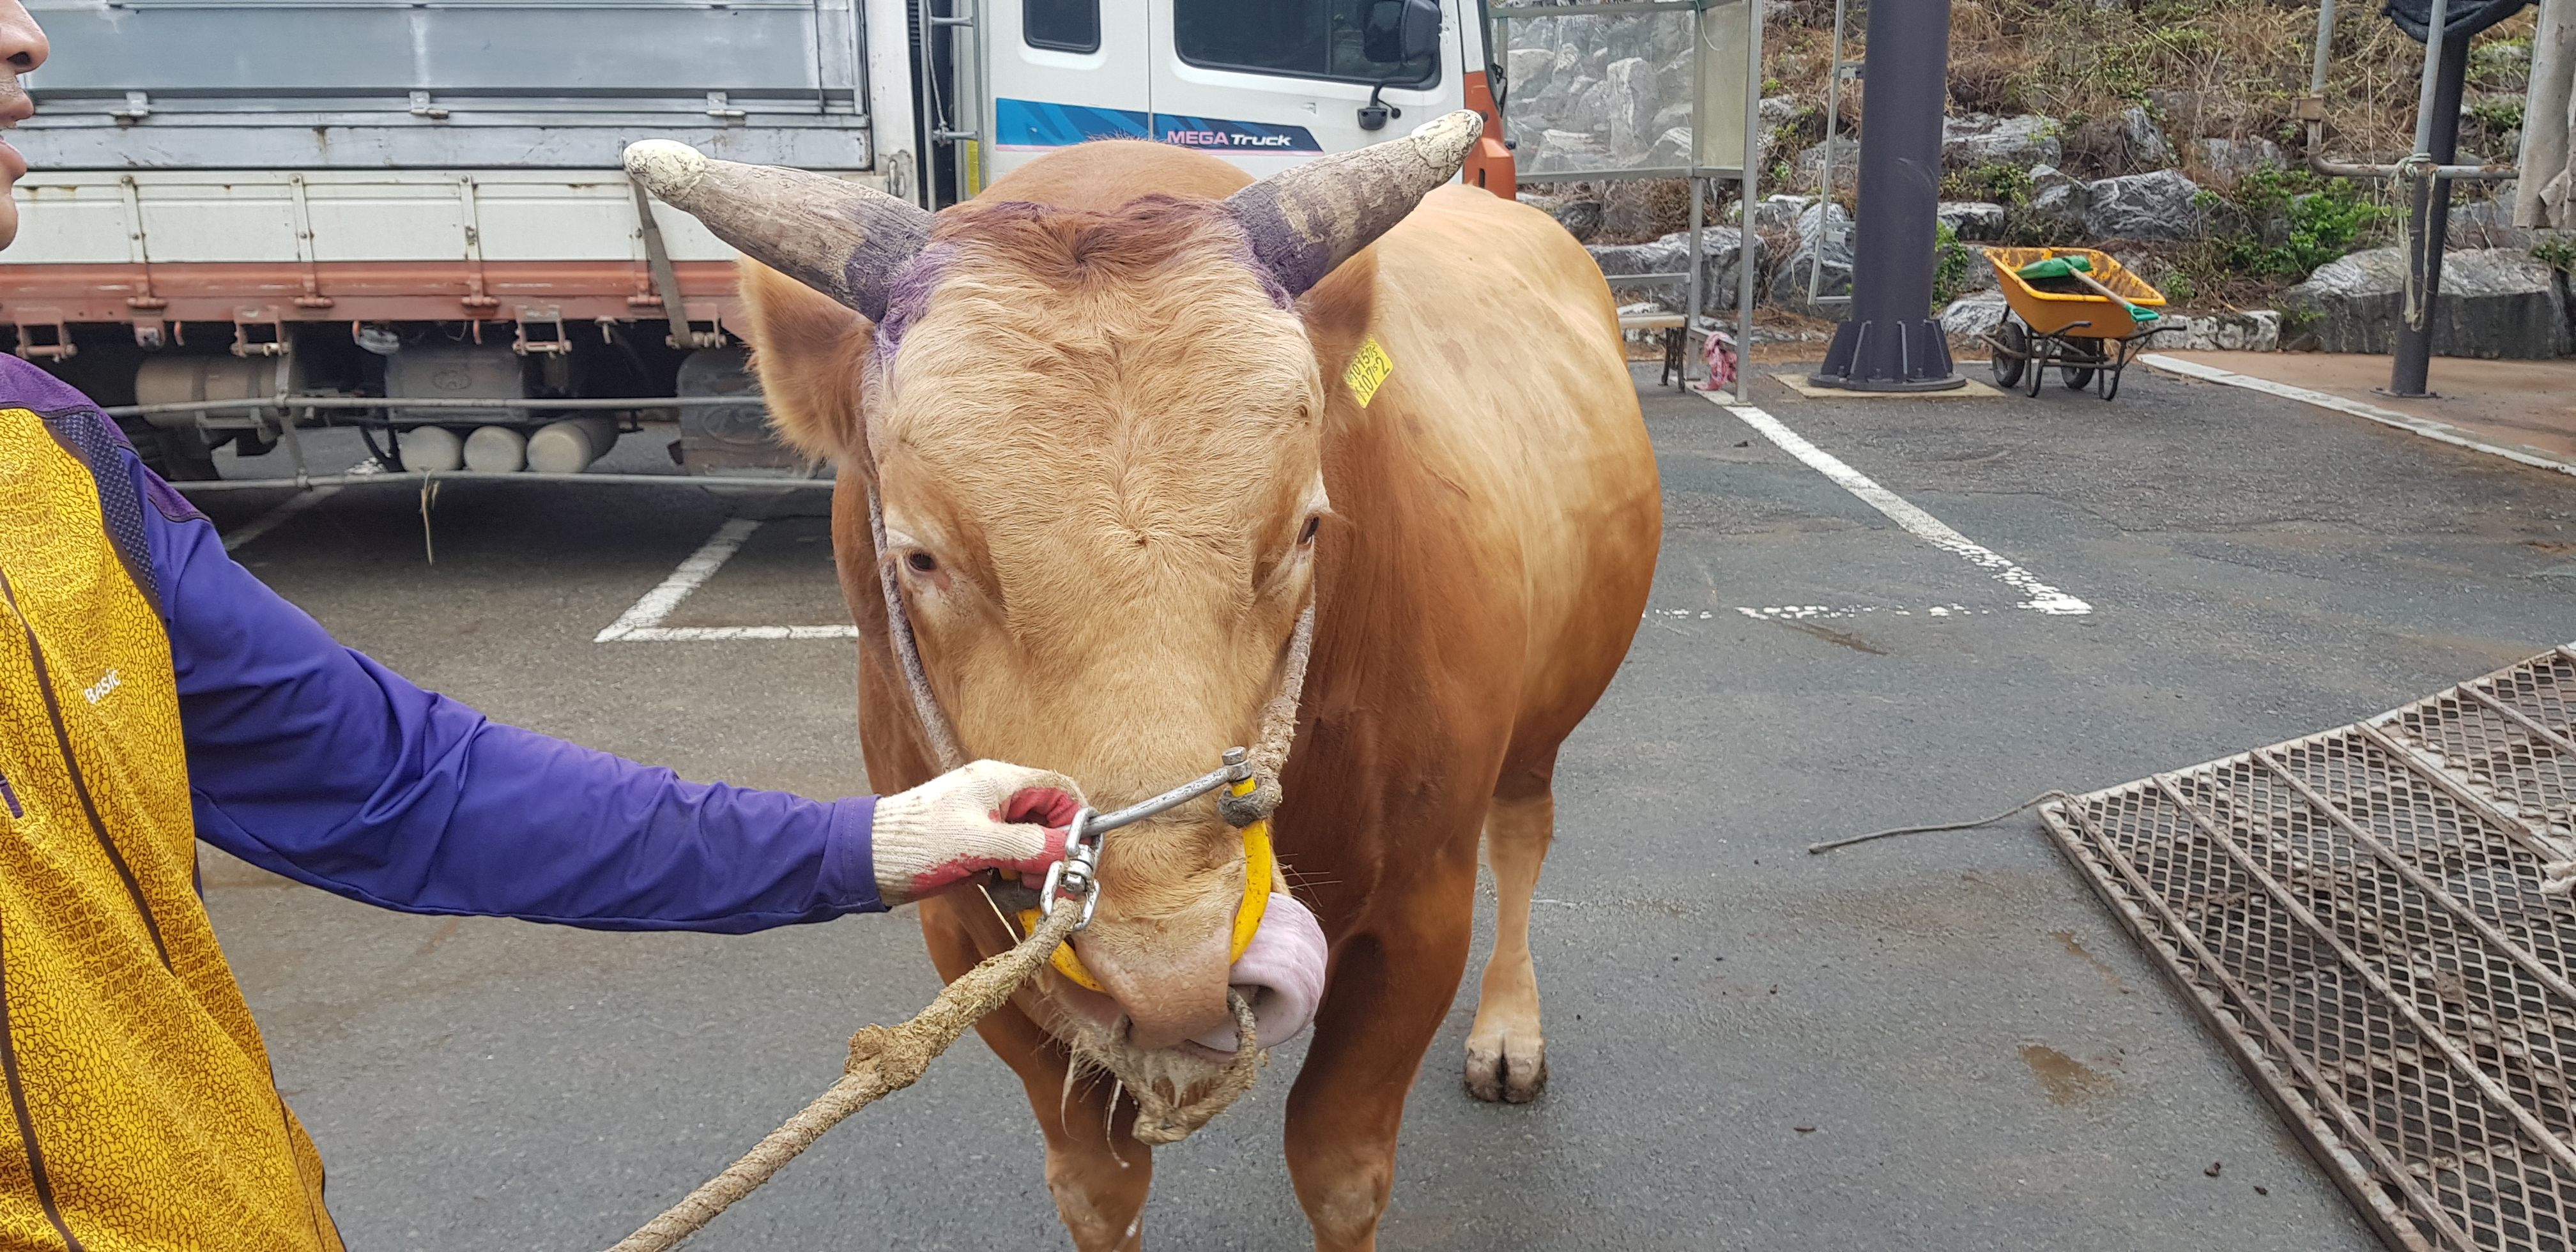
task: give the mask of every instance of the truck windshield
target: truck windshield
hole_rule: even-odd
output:
[[[1406,61],[1377,61],[1368,56],[1363,32],[1373,3],[1392,5],[1393,0],[1277,0],[1249,5],[1240,0],[1173,0],[1176,44],[1180,57],[1194,65],[1301,77],[1426,87],[1438,79],[1437,54]]]

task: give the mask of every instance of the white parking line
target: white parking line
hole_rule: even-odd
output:
[[[223,548],[227,553],[235,551],[272,531],[296,514],[318,504],[341,491],[341,487],[331,486],[305,490],[281,503],[257,518],[222,537]]]
[[[758,519],[736,518],[726,521],[709,540],[595,638],[594,643],[798,639],[846,639],[858,637],[855,625],[696,627],[663,627],[659,625],[682,601],[715,574],[761,524]]]
[[[1702,393],[1777,445],[1914,534],[1942,550],[1954,553],[2030,598],[2014,606],[2051,615],[2084,615],[2092,613],[2090,604],[2036,579],[2029,571],[1985,547],[1972,542],[1951,527],[1817,447],[1758,407],[1727,403],[1716,394]]]

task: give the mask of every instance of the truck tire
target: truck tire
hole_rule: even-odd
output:
[[[119,427],[134,446],[146,466],[168,482],[215,481],[220,477],[213,458],[213,452],[196,429],[167,429],[156,427],[139,418],[119,418]]]

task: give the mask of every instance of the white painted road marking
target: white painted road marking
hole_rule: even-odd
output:
[[[227,553],[235,551],[272,531],[296,514],[312,507],[341,491],[342,487],[332,486],[306,490],[281,503],[259,517],[222,537],[223,548]]]
[[[855,639],[858,634],[855,625],[699,627],[663,627],[659,625],[680,603],[712,577],[761,524],[758,519],[736,518],[726,521],[709,540],[595,638],[594,643],[798,639]]]
[[[338,486],[305,489],[249,523],[222,537],[224,550],[229,554],[267,534],[298,513],[306,510],[337,494],[343,489]],[[383,472],[381,465],[371,458],[358,463],[344,472],[350,476],[369,475]]]
[[[633,629],[615,637],[615,641],[695,641],[809,639],[856,639],[857,631],[854,625],[798,626],[684,627],[678,628],[647,627]],[[604,636],[599,642],[612,641]]]
[[[1961,557],[2030,598],[2014,606],[2051,615],[2085,615],[2093,612],[2089,603],[2050,586],[2007,558],[1971,541],[1941,521],[1817,447],[1759,408],[1727,403],[1710,394],[1711,399],[1783,449],[1914,534],[1941,549]]]
[[[2168,373],[2244,388],[2338,411],[2452,445],[2505,458],[2534,467],[2576,475],[2576,464],[2540,450],[2490,442],[2473,436],[2458,427],[2432,419],[2417,417],[2342,397],[2161,354],[2139,355],[2138,362]]]

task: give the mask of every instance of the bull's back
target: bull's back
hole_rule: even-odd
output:
[[[1552,741],[1571,730],[1617,669],[1644,609],[1660,539],[1660,492],[1656,467],[1620,339],[1615,305],[1592,258],[1548,215],[1477,189],[1441,187],[1377,245],[1373,328],[1394,363],[1387,405],[1372,404],[1366,421],[1407,423],[1410,439],[1477,500],[1478,533],[1460,537],[1462,556],[1495,575],[1516,571],[1519,585],[1487,587],[1490,604],[1518,593],[1525,642],[1520,738]]]

